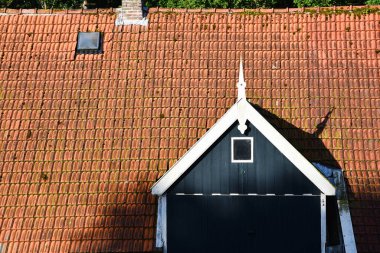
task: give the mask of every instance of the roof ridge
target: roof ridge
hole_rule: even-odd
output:
[[[246,8],[242,9],[229,9],[207,8],[199,8],[195,9],[183,8],[165,8],[159,7],[149,8],[149,13],[158,13],[162,12],[179,13],[256,13],[260,14],[281,13],[307,13],[314,12],[316,13],[328,11],[353,11],[359,9],[369,9],[373,10],[380,11],[380,5],[367,5],[355,6],[351,5],[349,6],[341,6],[319,7],[286,8],[262,8],[250,9]],[[9,14],[14,15],[18,14],[31,15],[43,14],[41,15],[58,14],[103,14],[116,13],[118,8],[107,8],[85,9],[20,9],[4,8],[0,8],[0,14]]]
[[[184,8],[169,8],[155,7],[149,9],[149,13],[165,12],[182,13],[252,13],[260,13],[264,14],[271,13],[295,13],[312,12],[335,11],[352,11],[358,9],[372,9],[380,11],[380,5],[359,5],[357,6],[351,5],[347,6],[340,6],[318,7],[286,8],[259,8],[251,9],[247,8],[239,9],[229,9],[207,8],[198,8],[194,9]]]
[[[44,15],[55,14],[100,14],[115,13],[117,9],[118,8],[106,8],[84,9],[36,9],[38,8],[32,9],[20,9],[4,8],[0,8],[0,14],[20,14],[31,15],[35,14],[36,15],[40,14]]]

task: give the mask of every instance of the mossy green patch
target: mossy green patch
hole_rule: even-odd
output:
[[[49,180],[48,179],[48,177],[47,173],[43,172],[41,174],[41,179],[45,181]]]
[[[380,13],[380,9],[379,8],[371,7],[365,7],[361,8],[355,8],[351,10],[335,9],[335,10],[331,8],[332,9],[323,9],[318,11],[315,8],[311,9],[306,8],[304,12],[306,13],[320,15],[328,15],[326,16],[345,14],[359,16],[374,13]]]
[[[245,11],[241,13],[236,13],[238,14],[247,15],[256,16],[260,15],[264,15],[265,13],[254,11]]]

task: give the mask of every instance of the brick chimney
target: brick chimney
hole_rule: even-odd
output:
[[[122,0],[122,6],[117,10],[118,14],[117,16],[116,25],[145,25],[145,27],[148,23],[146,18],[144,17],[143,10],[142,0]]]
[[[141,20],[143,17],[142,7],[142,3],[141,0],[122,0],[122,6],[121,8],[129,20]]]

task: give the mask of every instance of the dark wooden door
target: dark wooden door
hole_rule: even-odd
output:
[[[245,195],[233,196],[228,195],[214,196],[180,195],[168,195],[167,204],[167,229],[168,253],[214,253],[230,253],[267,252],[316,253],[321,251],[320,196],[249,196]]]

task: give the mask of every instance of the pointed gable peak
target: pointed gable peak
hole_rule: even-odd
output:
[[[246,95],[245,90],[246,84],[244,80],[243,59],[242,61],[242,57],[240,60],[239,76],[239,80],[237,85],[238,89],[238,97],[237,101],[240,101],[242,99],[246,100]]]
[[[224,135],[229,128],[235,124],[237,119],[239,121],[240,131],[244,133],[247,127],[244,122],[248,121],[277,149],[321,191],[321,193],[331,196],[335,196],[335,188],[323,174],[321,173],[296,149],[265,119],[247,100],[240,100],[231,107],[205,134],[189,149],[185,155],[181,158],[155,183],[151,189],[153,194],[161,196],[165,194],[170,187],[195,163],[201,157],[218,141],[220,137]]]
[[[203,156],[212,145],[217,142],[220,137],[224,135],[229,128],[238,121],[238,129],[243,136],[248,128],[246,122],[248,121],[276,148],[321,191],[321,193],[332,196],[335,196],[335,187],[296,149],[252,106],[246,98],[245,88],[246,84],[244,80],[243,69],[243,62],[241,58],[240,63],[238,89],[238,101],[216,122],[214,126],[188,150],[185,155],[176,162],[152,187],[152,194],[161,196],[165,195],[167,191],[199,158]]]
[[[239,123],[238,128],[242,135],[243,134],[244,134],[247,129],[246,120],[247,122],[247,116],[245,112],[246,108],[244,107],[246,107],[244,102],[246,102],[246,93],[245,91],[246,83],[244,79],[243,61],[241,57],[240,61],[239,76],[239,80],[237,84],[238,90],[238,96],[237,100],[238,104],[237,112],[237,116]]]

